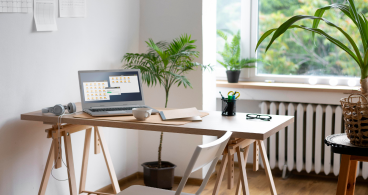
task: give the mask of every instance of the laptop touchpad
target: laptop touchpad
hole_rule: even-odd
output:
[[[107,113],[112,114],[125,113],[127,112],[125,111],[107,111]]]

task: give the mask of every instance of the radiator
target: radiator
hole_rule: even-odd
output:
[[[332,134],[343,133],[344,129],[341,106],[331,105],[308,104],[298,103],[274,102],[262,102],[260,105],[262,114],[283,115],[295,116],[295,123],[280,131],[276,134],[271,136],[265,141],[271,169],[277,168],[281,170],[286,168],[290,171],[295,170],[299,172],[304,170],[308,173],[315,172],[316,174],[323,173],[327,175],[333,173],[336,177],[339,173],[340,163],[340,154],[333,154],[330,147],[326,146],[323,141],[325,137]],[[359,162],[357,176],[362,176],[365,180],[368,176],[368,163]],[[263,167],[262,161],[260,161],[261,166]]]

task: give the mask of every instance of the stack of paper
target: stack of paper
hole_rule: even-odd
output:
[[[193,108],[179,109],[170,110],[160,111],[160,115],[163,121],[164,120],[174,120],[172,119],[179,120],[196,121],[200,121],[203,119],[200,117],[200,113],[194,106]]]

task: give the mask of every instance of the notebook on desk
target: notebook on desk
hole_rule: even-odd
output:
[[[180,120],[199,121],[203,119],[200,117],[201,113],[194,107],[192,108],[179,109],[167,110],[161,111],[159,112],[162,119],[163,120],[173,120],[171,119]]]

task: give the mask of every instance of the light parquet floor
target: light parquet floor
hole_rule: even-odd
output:
[[[278,171],[274,171],[273,174],[276,188],[279,195],[332,195],[336,194],[337,181],[337,177],[308,174],[291,174],[289,178],[284,181],[281,177],[281,173]],[[247,172],[250,191],[250,194],[255,195],[269,195],[270,191],[268,185],[266,176],[263,168],[256,172],[249,168],[247,168]],[[358,179],[356,188],[355,195],[368,195],[368,180]],[[235,194],[236,182],[234,187],[232,190],[228,190],[227,187],[226,176],[222,183],[219,195],[231,195]],[[212,195],[212,191],[216,178],[212,177],[206,187],[202,195]],[[122,190],[132,185],[144,185],[143,179],[138,179],[121,185]],[[190,193],[195,193],[199,186],[193,185],[186,185],[183,192]],[[113,193],[112,188],[103,192]],[[173,191],[177,188],[178,184],[175,184]],[[236,174],[235,182],[239,176]],[[236,167],[235,173],[239,173]]]

